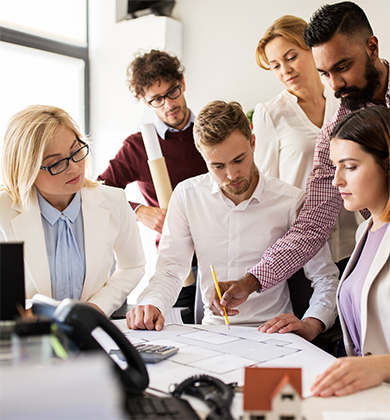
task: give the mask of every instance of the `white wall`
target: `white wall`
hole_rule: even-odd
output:
[[[115,23],[115,0],[91,0],[90,10],[91,104],[91,132],[94,143],[94,173],[99,174],[107,165],[108,159],[114,156],[126,136],[138,129],[140,121],[152,118],[152,114],[143,103],[137,103],[128,90],[125,81],[125,72],[136,50],[154,47],[166,49],[179,55],[186,68],[187,103],[196,114],[207,102],[215,99],[238,100],[246,111],[254,108],[256,103],[266,101],[283,89],[271,72],[260,69],[255,62],[255,50],[258,41],[273,21],[284,14],[293,14],[308,20],[314,11],[326,2],[322,0],[177,0],[171,17],[181,22],[182,29],[167,27],[167,19],[148,16],[128,21]],[[379,41],[381,56],[390,59],[390,0],[355,0],[365,10]]]
[[[181,38],[182,26],[180,22],[170,18],[163,17],[147,16],[133,20],[116,22],[115,9],[115,0],[94,0],[89,2],[89,36],[91,76],[91,136],[94,146],[94,174],[98,175],[106,168],[109,158],[113,157],[127,136],[138,130],[140,121],[149,120],[155,115],[143,104],[138,102],[131,94],[126,84],[126,71],[129,64],[138,50],[147,51],[152,47],[168,50],[181,57]]]
[[[182,48],[182,26],[179,21],[164,17],[147,16],[133,20],[116,22],[115,0],[94,0],[89,2],[89,35],[91,78],[91,138],[93,146],[92,154],[93,158],[93,174],[94,178],[106,168],[110,158],[114,157],[126,137],[139,130],[139,123],[152,121],[155,114],[143,104],[134,99],[126,84],[126,69],[134,57],[134,53],[141,49],[147,51],[152,47],[166,50],[174,53],[181,58]],[[139,224],[147,264],[144,278],[131,295],[130,302],[135,304],[136,298],[146,285],[154,270],[156,259],[155,237],[156,233]],[[143,198],[136,183],[126,188],[127,196],[134,201],[142,202]]]
[[[89,37],[91,68],[91,136],[93,144],[94,176],[102,172],[128,135],[138,130],[139,124],[153,119],[153,113],[142,103],[138,103],[131,95],[125,83],[126,68],[133,58],[134,52],[141,48],[147,50],[152,47],[163,48],[178,55],[185,66],[187,104],[196,113],[208,102],[215,99],[238,100],[246,111],[254,108],[255,104],[270,99],[283,88],[272,74],[259,68],[255,61],[255,51],[258,41],[273,21],[284,14],[292,14],[308,20],[314,11],[323,4],[325,0],[177,0],[172,15],[179,23],[171,19],[148,16],[133,20],[116,23],[115,14],[115,0],[91,0],[89,4]],[[366,12],[374,31],[380,41],[381,56],[390,59],[390,0],[355,0]],[[145,279],[130,300],[133,301],[153,271],[155,262],[154,233],[140,225],[148,264]],[[140,194],[135,186],[126,191],[136,201]]]
[[[186,68],[187,94],[188,103],[196,114],[206,103],[214,99],[235,100],[239,101],[246,111],[253,109],[256,103],[270,99],[283,88],[272,73],[258,68],[255,59],[255,52],[258,41],[275,19],[286,14],[292,14],[308,20],[316,9],[326,3],[334,3],[338,1],[310,0],[177,0],[171,16],[183,22],[183,62]],[[375,33],[379,38],[381,56],[390,59],[390,0],[358,0],[355,2],[365,10]]]

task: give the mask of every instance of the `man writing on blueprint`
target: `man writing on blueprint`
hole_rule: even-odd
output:
[[[182,279],[190,268],[193,251],[197,253],[201,294],[204,307],[203,324],[223,324],[224,320],[214,306],[210,309],[209,300],[216,286],[209,266],[213,264],[218,282],[237,278],[256,263],[266,249],[287,232],[299,212],[304,200],[304,192],[278,179],[266,177],[259,172],[254,162],[255,138],[251,131],[249,122],[240,105],[235,102],[214,101],[205,106],[195,120],[194,131],[195,143],[207,165],[208,173],[181,182],[175,189],[172,195],[163,230],[156,270],[148,286],[139,297],[138,306],[127,313],[127,326],[132,329],[162,330],[164,323],[164,317],[173,305],[181,288]],[[314,339],[318,334],[332,325],[336,317],[335,296],[338,280],[338,270],[332,261],[329,249],[326,244],[304,268],[306,277],[311,280],[314,290],[309,307],[295,331],[308,340]],[[230,309],[228,313],[230,324],[258,325],[280,314],[292,311],[287,282],[283,281],[266,292],[252,294],[238,309]]]

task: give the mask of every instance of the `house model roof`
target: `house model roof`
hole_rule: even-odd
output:
[[[272,408],[272,400],[288,383],[294,388],[302,399],[301,368],[274,368],[246,367],[245,372],[244,397],[244,411],[270,411]]]

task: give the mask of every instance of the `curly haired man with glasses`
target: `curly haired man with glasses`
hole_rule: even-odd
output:
[[[184,94],[186,87],[184,76],[184,68],[177,57],[166,52],[157,50],[153,50],[144,54],[138,54],[130,64],[127,70],[127,78],[129,89],[138,100],[141,100],[156,113],[155,126],[173,189],[180,182],[191,177],[206,173],[207,169],[204,161],[194,145],[193,132],[194,115],[187,106]],[[139,132],[129,136],[124,142],[114,159],[110,160],[108,168],[97,178],[104,181],[106,185],[124,188],[130,183],[137,181],[146,204],[129,202],[136,213],[137,220],[149,228],[158,232],[157,245],[159,241],[166,215],[166,209],[160,209],[147,161],[147,157],[141,133]],[[192,306],[195,287],[186,287],[182,293],[186,295],[191,294],[190,298],[179,299],[180,306]]]

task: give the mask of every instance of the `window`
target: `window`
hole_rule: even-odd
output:
[[[82,131],[89,133],[89,68],[87,34],[87,0],[18,0],[8,1],[0,0],[0,59],[2,64],[0,68],[0,147],[3,140],[6,126],[12,115],[29,105],[40,103],[57,106],[66,110],[76,121]]]
[[[265,415],[255,415],[251,414],[250,416],[250,420],[266,420],[266,419]]]

